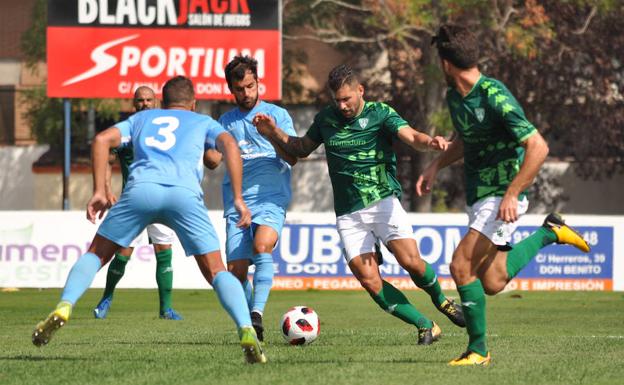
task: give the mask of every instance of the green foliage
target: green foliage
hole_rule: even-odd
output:
[[[52,151],[61,151],[63,144],[64,117],[63,100],[59,98],[48,98],[46,92],[46,83],[38,87],[21,91],[22,102],[27,106],[24,117],[28,122],[39,144],[50,144]],[[98,118],[106,120],[118,120],[121,104],[119,99],[72,99],[71,127],[72,131],[72,147],[80,149],[85,147],[91,138],[88,138],[87,128],[88,122],[86,112],[91,104],[98,113]]]
[[[24,32],[21,38],[21,49],[27,64],[32,70],[37,63],[46,61],[46,38],[47,16],[47,0],[36,0],[32,13],[32,22],[31,27]]]
[[[622,292],[514,292],[488,297],[488,342],[494,360],[489,368],[453,368],[446,364],[465,350],[467,342],[466,330],[455,327],[433,307],[428,297],[422,291],[405,293],[415,306],[438,323],[443,331],[443,338],[432,346],[416,346],[416,330],[381,310],[363,290],[347,292],[272,292],[265,314],[265,348],[269,361],[265,366],[244,364],[234,324],[219,304],[214,292],[207,290],[175,290],[175,308],[186,318],[182,321],[165,321],[157,319],[158,299],[156,290],[117,290],[111,312],[106,320],[93,320],[92,311],[102,290],[89,290],[77,305],[71,319],[54,337],[48,346],[37,348],[30,343],[30,334],[36,322],[46,316],[58,300],[61,289],[45,290],[28,289],[13,293],[0,293],[1,313],[0,382],[4,385],[42,384],[53,385],[111,384],[124,385],[185,384],[268,384],[355,384],[477,384],[481,385],[540,384],[574,384],[611,385],[620,383],[624,375],[621,307],[623,301]],[[301,347],[287,346],[280,335],[279,321],[282,314],[293,305],[309,305],[318,312],[321,324],[321,337],[311,345]]]

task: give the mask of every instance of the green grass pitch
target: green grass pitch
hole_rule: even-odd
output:
[[[0,383],[4,385],[47,384],[256,384],[607,384],[621,384],[624,377],[624,294],[616,292],[511,292],[488,298],[488,340],[493,359],[490,367],[451,368],[445,364],[464,350],[467,342],[465,331],[454,326],[437,312],[423,292],[408,292],[408,296],[418,308],[441,325],[444,334],[440,342],[428,347],[416,346],[416,330],[380,310],[364,292],[273,292],[265,313],[267,366],[244,364],[233,323],[218,303],[213,292],[205,290],[177,290],[174,294],[175,308],[185,317],[185,321],[164,321],[157,318],[157,290],[118,290],[107,320],[95,320],[91,312],[102,290],[89,290],[79,302],[69,323],[57,333],[48,346],[37,348],[30,343],[33,326],[52,309],[59,297],[60,289],[40,290],[28,289],[13,293],[0,293]],[[279,319],[288,308],[295,305],[309,305],[317,311],[321,320],[321,336],[311,346],[292,347],[285,344],[279,330]]]

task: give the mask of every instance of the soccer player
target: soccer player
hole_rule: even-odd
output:
[[[226,244],[227,267],[243,284],[251,313],[251,319],[259,339],[263,342],[263,330],[262,317],[272,284],[274,269],[272,251],[278,240],[284,223],[286,210],[291,198],[290,181],[291,177],[290,166],[295,164],[298,159],[287,154],[279,148],[275,149],[268,140],[259,134],[252,122],[253,118],[259,114],[273,121],[280,128],[289,135],[296,135],[291,118],[285,109],[260,100],[258,96],[258,86],[257,61],[249,56],[239,56],[232,59],[225,68],[225,75],[228,86],[238,106],[220,116],[219,122],[236,140],[239,146],[243,163],[243,198],[252,214],[252,223],[250,228],[241,228],[236,225],[239,216],[235,208],[229,176],[225,175],[223,182],[223,198],[227,237]],[[248,279],[249,264],[255,264],[252,286]]]
[[[589,251],[589,247],[582,237],[564,223],[559,215],[551,214],[546,217],[542,227],[525,239],[512,247],[508,243],[521,215],[527,211],[528,205],[525,190],[532,183],[548,153],[548,146],[537,130],[526,118],[520,105],[503,83],[480,73],[477,65],[479,57],[478,40],[468,28],[454,25],[442,25],[433,40],[437,47],[443,70],[449,86],[446,97],[453,124],[458,134],[446,150],[430,163],[417,182],[417,194],[421,195],[430,191],[439,170],[463,157],[469,229],[455,250],[450,269],[461,299],[469,340],[467,351],[448,364],[455,366],[489,364],[491,357],[486,344],[485,294],[493,295],[501,291],[506,285],[544,246],[554,243],[571,244],[585,252]]]
[[[174,231],[161,224],[156,223],[147,225],[146,230],[150,241],[153,245],[156,258],[156,280],[159,292],[160,306],[159,312],[160,318],[170,320],[182,320],[181,316],[172,308],[172,293],[173,271],[171,264],[172,258],[172,245],[175,236]],[[129,248],[123,248],[116,252],[108,268],[105,289],[101,299],[93,312],[96,319],[105,319],[110,309],[115,287],[124,275],[126,265],[129,260],[140,237],[132,241]],[[122,146],[112,150],[106,177],[106,195],[111,205],[117,202],[117,198],[111,188],[110,162],[114,162],[115,158],[119,159],[123,179],[122,190],[126,185],[129,173],[129,168],[134,158],[134,153],[131,146]],[[136,112],[155,108],[156,101],[154,91],[145,85],[137,88],[134,94],[133,103]]]
[[[399,290],[381,277],[378,267],[381,262],[378,242],[382,241],[394,255],[401,266],[407,270],[415,284],[429,294],[436,307],[457,325],[464,326],[464,321],[459,307],[443,295],[436,275],[430,265],[421,259],[406,213],[399,202],[401,188],[396,176],[396,156],[392,149],[392,139],[397,138],[417,150],[444,150],[447,144],[443,137],[433,138],[415,130],[388,105],[378,102],[366,102],[363,98],[364,89],[355,72],[347,65],[341,65],[330,71],[328,83],[335,102],[317,114],[312,125],[304,137],[290,136],[278,128],[269,117],[258,115],[253,119],[259,131],[268,137],[274,145],[292,156],[306,157],[324,142],[327,158],[327,163],[334,195],[334,206],[337,218],[337,228],[341,238],[349,267],[363,287],[381,308],[402,320],[418,328],[418,344],[427,345],[438,339],[441,333],[440,327],[417,310]]]
[[[204,205],[200,183],[203,173],[201,165],[205,142],[213,142],[224,155],[232,186],[235,206],[240,215],[238,226],[247,227],[251,224],[251,215],[242,198],[242,164],[238,147],[234,139],[215,121],[209,117],[194,113],[195,99],[193,84],[189,78],[178,76],[168,80],[163,89],[163,110],[157,109],[141,111],[97,135],[93,143],[94,193],[87,206],[87,218],[93,222],[105,213],[109,203],[105,193],[105,176],[109,151],[130,140],[135,151],[135,160],[131,165],[128,183],[119,200],[112,208],[100,226],[87,253],[81,256],[70,271],[59,303],[46,319],[37,324],[32,336],[33,343],[38,346],[47,344],[56,330],[65,325],[77,300],[84,294],[99,269],[110,260],[120,247],[126,247],[150,223],[162,223],[174,229],[188,255],[194,255],[201,273],[213,287],[221,303],[237,325],[241,344],[248,362],[266,362],[266,358],[252,326],[244,291],[239,281],[223,265],[217,236]]]

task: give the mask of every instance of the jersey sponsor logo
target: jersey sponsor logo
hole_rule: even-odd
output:
[[[366,128],[367,124],[368,124],[369,120],[368,118],[360,118],[358,121],[359,124],[362,129]]]
[[[479,122],[482,122],[484,118],[485,114],[485,110],[486,109],[478,107],[480,108],[475,108],[474,112],[476,117]]]

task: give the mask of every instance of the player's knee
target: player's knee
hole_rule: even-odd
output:
[[[253,249],[254,247],[254,254],[269,254],[273,251],[273,246],[265,243],[259,242],[254,242]]]
[[[362,286],[368,293],[372,294],[376,294],[380,292],[382,287],[382,281],[373,277],[361,277],[359,280]]]
[[[462,282],[470,276],[470,261],[463,258],[457,258],[454,256],[453,260],[450,265],[450,271],[451,275],[456,282]]]
[[[500,282],[482,281],[482,285],[484,289],[485,294],[490,296],[495,295],[499,293],[505,288],[505,284],[504,282]]]

